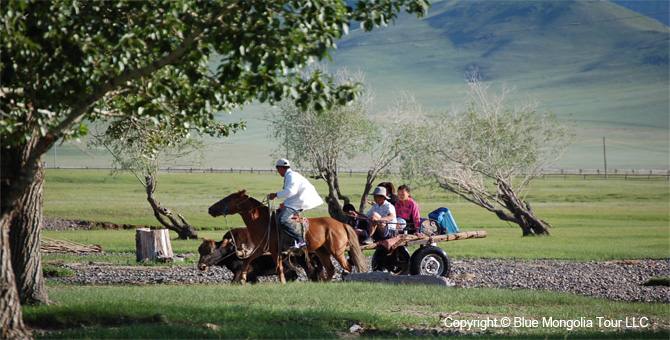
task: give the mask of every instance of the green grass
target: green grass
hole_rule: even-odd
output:
[[[285,285],[267,284],[240,286],[233,285],[153,286],[80,286],[52,285],[49,290],[50,296],[56,303],[52,306],[24,307],[24,318],[29,325],[47,328],[53,331],[35,338],[313,338],[337,338],[339,332],[346,333],[355,322],[365,328],[363,335],[368,337],[401,338],[414,337],[418,334],[430,334],[431,330],[446,331],[444,320],[450,314],[454,320],[472,320],[494,318],[501,322],[503,317],[535,319],[550,318],[561,320],[577,320],[584,318],[595,322],[591,327],[577,328],[570,331],[560,327],[515,328],[505,327],[471,330],[476,334],[488,336],[499,334],[531,337],[602,338],[623,337],[652,338],[668,338],[667,324],[669,315],[667,304],[617,302],[562,293],[520,290],[439,288],[434,286],[405,286],[353,283],[290,283]],[[655,327],[625,331],[620,328],[598,327],[597,317],[616,320],[647,318]],[[205,328],[206,323],[220,326],[219,331]],[[427,333],[417,333],[409,329],[420,330]]]
[[[501,221],[493,214],[442,191],[420,188],[413,190],[413,197],[421,205],[423,217],[436,208],[446,206],[450,209],[461,231],[487,230],[488,238],[460,241],[442,245],[451,257],[492,257],[600,259],[643,258],[670,258],[670,204],[670,185],[668,181],[644,181],[561,179],[534,180],[526,199],[531,203],[536,214],[553,225],[551,237],[523,238],[518,227]],[[147,202],[141,186],[133,176],[109,177],[105,171],[77,170],[47,170],[44,215],[85,220],[104,221],[127,224],[158,225]],[[239,215],[213,218],[207,214],[208,207],[223,197],[240,189],[247,189],[250,195],[258,199],[282,186],[281,177],[275,174],[188,174],[160,173],[156,198],[167,207],[182,214],[197,228],[200,236],[220,240],[226,230],[243,224]],[[91,231],[44,232],[45,237],[62,238],[85,244],[100,244],[106,252],[135,252],[134,230],[99,230]],[[343,192],[355,201],[359,200],[364,181],[361,175],[345,176],[340,179]],[[173,233],[172,249],[178,253],[195,252],[200,241],[196,240],[183,241],[174,239],[177,235]],[[327,216],[325,205],[307,212],[308,216]],[[313,181],[320,193],[326,193],[323,181]],[[392,176],[377,181],[389,180],[402,184],[401,179]]]
[[[46,329],[45,333],[33,333],[36,338],[334,338],[345,335],[354,323],[364,326],[363,337],[390,338],[445,337],[444,317],[453,314],[454,319],[469,320],[513,318],[568,320],[590,319],[593,325],[567,331],[566,327],[490,328],[465,332],[479,338],[610,339],[614,338],[667,339],[670,334],[670,311],[668,304],[620,302],[556,292],[496,289],[454,289],[429,286],[398,286],[356,283],[311,283],[267,284],[239,286],[227,285],[76,286],[48,283],[49,294],[56,304],[49,306],[23,306],[24,317],[29,326]],[[461,230],[486,230],[488,238],[439,244],[454,259],[469,257],[544,258],[591,260],[670,257],[670,184],[666,181],[593,180],[552,178],[534,181],[527,197],[538,216],[554,224],[551,237],[522,237],[519,228],[500,221],[493,214],[439,190],[415,188],[412,195],[421,206],[424,215],[440,206],[449,207]],[[110,177],[103,171],[69,170],[47,170],[44,214],[66,218],[146,225],[157,225],[141,187],[132,176]],[[219,240],[227,228],[243,224],[238,216],[214,219],[207,214],[207,208],[222,197],[239,189],[248,189],[252,197],[260,198],[282,186],[281,176],[268,174],[173,174],[160,174],[156,198],[171,210],[181,213],[198,228],[199,236]],[[81,256],[62,254],[43,255],[43,261],[84,262],[138,265],[134,259],[134,230],[91,230],[87,231],[44,231],[44,236],[56,239],[62,238],[85,244],[100,244],[109,254]],[[604,320],[649,320],[651,327],[631,329],[598,326],[597,319]],[[342,191],[356,201],[360,198],[363,176],[341,177]],[[195,253],[201,240],[177,240],[172,232],[172,247],[176,253]],[[327,215],[324,206],[309,212],[309,216]],[[190,256],[180,265],[193,266],[198,256]],[[327,192],[323,182],[313,181],[321,193]],[[401,184],[400,177],[378,178]],[[217,325],[218,329],[207,328],[205,324]]]

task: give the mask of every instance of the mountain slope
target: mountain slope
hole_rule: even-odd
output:
[[[646,15],[662,23],[666,26],[670,26],[670,16],[668,13],[670,10],[670,2],[666,0],[646,0],[642,1],[638,0],[611,0],[611,2],[641,14]]]
[[[398,19],[395,25],[368,33],[354,31],[338,43],[339,49],[332,54],[336,67],[351,67],[364,69],[380,103],[388,103],[401,89],[413,92],[427,108],[440,111],[448,110],[463,104],[464,76],[469,67],[477,68],[485,80],[495,85],[507,84],[517,86],[519,98],[531,94],[560,116],[576,120],[579,127],[580,142],[562,164],[577,167],[598,167],[602,161],[602,137],[606,135],[612,144],[612,153],[617,167],[667,167],[669,161],[668,28],[658,22],[606,1],[440,1],[434,3],[427,16],[420,21],[405,15]]]
[[[578,141],[574,148],[557,166],[569,168],[599,168],[603,162],[602,138],[607,137],[608,168],[670,168],[669,27],[609,1],[498,1],[456,0],[452,1],[434,1],[424,20],[402,14],[394,25],[365,33],[355,27],[337,43],[339,48],[332,52],[332,69],[343,67],[362,69],[376,97],[376,110],[384,110],[402,90],[412,92],[428,112],[455,110],[464,107],[465,74],[472,67],[477,68],[487,82],[496,87],[506,84],[517,87],[516,100],[521,100],[532,94],[560,117],[573,119],[578,127]],[[253,105],[229,115],[221,115],[221,120],[228,122],[248,121],[248,129],[222,141],[212,141],[205,167],[272,167],[272,154],[277,142],[268,137],[267,122],[262,119],[267,106]],[[60,161],[60,165],[104,165],[66,146],[58,151],[62,157],[70,157],[71,163]],[[634,4],[641,13],[656,13],[664,8],[655,1],[644,1]]]

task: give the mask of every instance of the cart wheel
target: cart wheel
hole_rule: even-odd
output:
[[[450,272],[450,263],[447,254],[440,248],[436,246],[426,246],[418,249],[412,256],[410,270],[411,275],[422,275],[449,276]]]
[[[409,268],[411,256],[406,247],[398,247],[389,255],[386,249],[377,249],[372,257],[371,266],[373,271],[387,271],[399,275],[405,275],[409,274]]]
[[[371,261],[371,267],[372,271],[383,271],[384,269],[383,263],[385,258],[388,253],[386,249],[381,248],[377,248],[373,254]]]
[[[436,220],[430,219],[425,219],[421,224],[421,228],[423,233],[430,236],[431,235],[435,235],[440,234],[439,230],[440,232],[439,224]]]

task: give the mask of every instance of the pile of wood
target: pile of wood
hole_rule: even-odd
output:
[[[58,240],[45,237],[41,237],[40,249],[42,253],[100,253],[104,252],[100,245],[85,245],[64,239]]]

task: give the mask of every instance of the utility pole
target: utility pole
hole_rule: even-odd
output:
[[[609,178],[608,177],[607,166],[606,149],[606,139],[607,138],[603,137],[603,144],[604,162],[604,167],[605,179]]]

